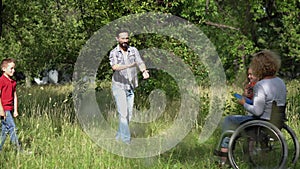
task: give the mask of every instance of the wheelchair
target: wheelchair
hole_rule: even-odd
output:
[[[221,135],[221,138],[218,145],[217,150],[220,150],[222,141],[226,137],[230,137],[228,148],[228,152],[225,154],[215,153],[215,155],[222,156],[226,156],[232,167],[236,169],[258,168],[275,169],[279,169],[294,168],[296,164],[299,157],[299,143],[297,137],[295,133],[285,122],[287,121],[285,113],[285,106],[277,106],[277,102],[273,102],[272,107],[271,119],[269,121],[261,119],[253,119],[243,122],[237,129],[224,131]]]

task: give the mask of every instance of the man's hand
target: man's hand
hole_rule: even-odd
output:
[[[142,74],[143,75],[143,79],[148,79],[149,77],[149,75],[148,70],[144,70]]]

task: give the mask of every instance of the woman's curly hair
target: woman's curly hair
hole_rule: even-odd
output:
[[[259,52],[254,54],[250,66],[252,68],[253,74],[261,80],[267,76],[274,76],[279,70],[281,65],[281,61],[279,55],[278,55],[273,52],[269,50],[263,50]]]

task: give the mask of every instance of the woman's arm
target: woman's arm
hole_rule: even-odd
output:
[[[243,104],[244,108],[249,112],[255,116],[261,116],[263,114],[265,107],[266,101],[266,97],[265,92],[262,86],[258,84],[259,85],[255,85],[254,90],[253,105],[250,105],[246,103]]]

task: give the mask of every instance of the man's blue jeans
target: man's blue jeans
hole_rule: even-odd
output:
[[[0,140],[0,151],[1,151],[6,139],[8,132],[10,135],[10,139],[12,144],[16,145],[16,147],[19,151],[20,146],[16,132],[16,125],[15,125],[13,117],[11,113],[13,113],[10,111],[5,111],[6,115],[6,119],[4,120],[3,118],[1,121],[2,126],[2,130]]]
[[[112,85],[112,89],[113,95],[115,99],[118,113],[119,119],[119,125],[116,137],[117,140],[121,139],[123,142],[128,143],[130,142],[130,134],[129,123],[131,119],[132,115],[134,99],[134,91],[133,89],[129,90],[122,89],[122,88],[116,85]]]

